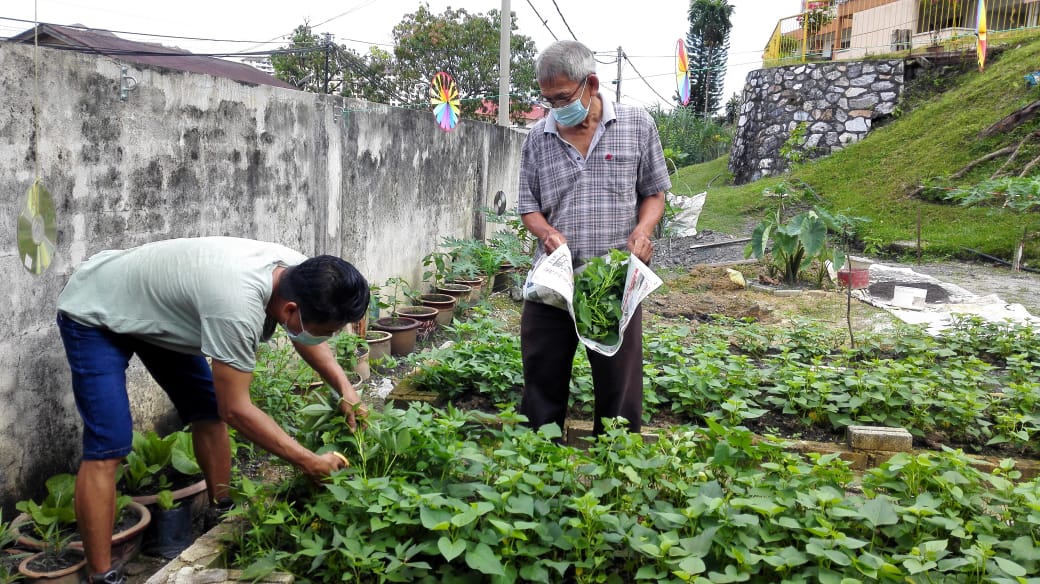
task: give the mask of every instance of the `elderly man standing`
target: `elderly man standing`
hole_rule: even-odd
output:
[[[539,239],[538,256],[551,253],[566,242],[576,266],[613,249],[626,249],[648,264],[654,248],[649,237],[664,213],[664,192],[671,187],[656,125],[645,109],[609,102],[601,93],[592,51],[576,41],[557,41],[544,50],[536,61],[536,76],[545,105],[552,113],[532,128],[522,148],[518,210],[527,229]],[[521,321],[521,347],[525,382],[521,410],[534,428],[553,422],[564,428],[573,358],[579,340],[568,312],[529,300],[524,306]],[[642,310],[637,308],[625,332],[620,350],[610,358],[589,350],[595,392],[595,433],[603,431],[603,418],[625,417],[632,432],[640,431],[642,414]]]
[[[183,423],[191,424],[194,447],[208,486],[211,503],[227,505],[231,463],[227,423],[252,442],[319,479],[347,465],[339,453],[317,454],[301,446],[251,401],[249,390],[259,345],[271,337],[279,323],[303,359],[341,394],[344,415],[352,428],[356,426],[355,413],[364,414],[359,397],[325,340],[364,314],[369,301],[368,283],[352,265],[334,256],[308,257],[278,244],[226,237],[206,237],[160,241],[125,250],[110,250],[93,255],[77,269],[59,297],[57,321],[72,374],[73,393],[83,424],[83,456],[76,479],[75,510],[92,582],[119,584],[126,582],[120,568],[111,561],[111,538],[116,502],[115,478],[120,462],[132,449],[132,421],[124,371],[135,354],[170,398]]]

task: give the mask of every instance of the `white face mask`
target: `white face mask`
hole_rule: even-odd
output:
[[[313,335],[304,328],[302,316],[302,311],[297,310],[298,314],[300,318],[301,332],[297,334],[292,332],[287,325],[287,323],[280,323],[287,335],[289,339],[293,342],[309,346],[313,346],[318,345],[328,340],[331,336],[321,336]]]

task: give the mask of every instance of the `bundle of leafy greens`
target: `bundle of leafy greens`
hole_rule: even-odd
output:
[[[607,345],[616,345],[619,340],[619,326],[622,313],[621,305],[628,268],[629,253],[618,250],[611,250],[607,256],[592,258],[586,263],[583,271],[575,274],[573,306],[578,333],[583,337]]]

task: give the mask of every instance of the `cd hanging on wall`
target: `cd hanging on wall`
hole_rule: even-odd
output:
[[[39,181],[35,181],[27,193],[25,203],[18,218],[17,231],[17,240],[19,256],[25,268],[30,272],[37,275],[43,273],[50,265],[54,256],[56,236],[55,208],[50,193]]]

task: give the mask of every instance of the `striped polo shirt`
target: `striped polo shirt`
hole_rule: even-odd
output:
[[[638,221],[638,205],[641,199],[668,190],[671,186],[657,128],[651,116],[642,108],[612,103],[600,94],[603,112],[586,157],[560,137],[553,115],[543,118],[531,129],[522,146],[518,211],[521,215],[540,211],[552,226],[566,237],[576,266],[590,258],[606,254],[612,249],[625,249],[628,238]],[[544,254],[544,247],[539,243],[536,259]]]

